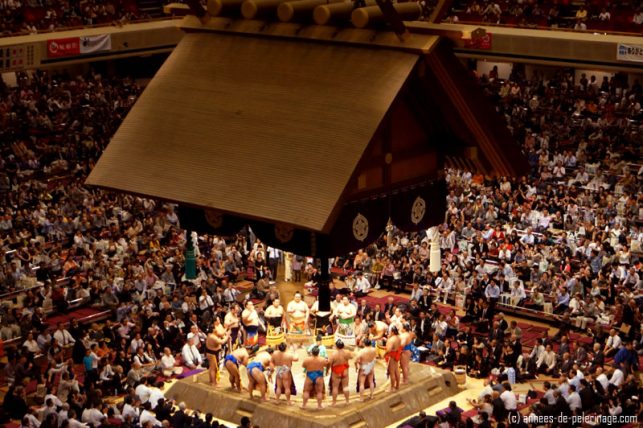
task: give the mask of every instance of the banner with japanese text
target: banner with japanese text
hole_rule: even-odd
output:
[[[643,62],[643,45],[626,44],[622,43],[618,43],[617,52],[617,60],[633,62]]]
[[[111,50],[111,35],[98,35],[96,36],[73,37],[67,38],[53,39],[47,41],[47,58],[58,58]]]

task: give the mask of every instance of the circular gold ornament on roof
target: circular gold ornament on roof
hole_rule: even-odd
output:
[[[355,238],[360,241],[364,241],[368,235],[369,226],[368,221],[366,217],[359,213],[358,213],[353,222],[353,234]]]

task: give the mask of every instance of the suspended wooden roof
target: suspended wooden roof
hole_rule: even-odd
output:
[[[88,183],[253,217],[293,224],[315,231],[324,231],[331,214],[363,153],[395,97],[417,61],[417,56],[393,50],[361,49],[343,45],[305,44],[294,41],[207,34],[188,34],[149,85],[116,134],[88,179]]]
[[[270,36],[263,34],[257,25],[221,25],[210,22],[211,32],[188,33],[152,80],[122,124],[88,178],[86,184],[177,202],[182,205],[182,226],[198,230],[236,227],[249,222],[265,241],[300,254],[339,253],[357,248],[380,234],[390,216],[396,225],[420,229],[443,221],[446,187],[440,174],[446,156],[490,175],[519,175],[528,170],[501,117],[496,117],[465,71],[447,45],[434,36],[420,35],[405,44],[382,33],[370,38],[364,36],[369,30],[355,30],[350,36],[336,31],[329,40],[319,40],[320,32],[269,27]]]

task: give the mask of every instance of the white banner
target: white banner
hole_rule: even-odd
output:
[[[636,45],[630,44],[618,43],[617,52],[617,60],[633,62],[643,62],[643,45]]]
[[[108,34],[104,35],[80,37],[80,53],[83,54],[101,51],[106,51],[111,50],[111,36]]]

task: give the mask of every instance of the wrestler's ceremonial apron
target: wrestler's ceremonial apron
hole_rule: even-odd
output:
[[[338,327],[335,335],[337,339],[341,339],[345,345],[355,346],[356,340],[354,330],[354,318],[350,318],[342,319],[340,317]]]

